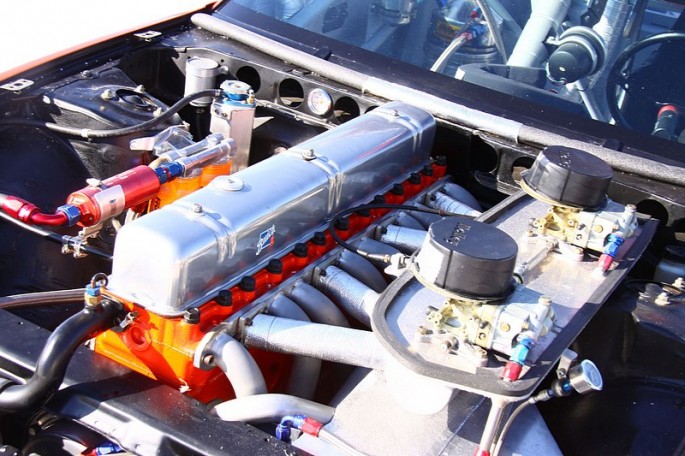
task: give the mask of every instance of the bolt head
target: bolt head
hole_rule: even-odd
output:
[[[202,362],[207,365],[210,366],[214,364],[214,356],[210,354],[203,356]]]
[[[199,308],[190,308],[185,311],[183,317],[184,321],[189,324],[198,324],[200,321],[200,315],[201,313]]]
[[[316,158],[316,154],[314,150],[315,149],[308,149],[303,151],[302,150],[301,156],[306,160],[312,160]]]
[[[203,209],[202,205],[198,203],[194,203],[191,208],[192,212],[197,213],[202,213],[203,211]]]

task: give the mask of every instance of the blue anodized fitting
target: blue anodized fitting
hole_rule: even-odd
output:
[[[57,211],[63,213],[67,218],[67,226],[72,226],[76,224],[80,219],[82,214],[80,210],[75,206],[71,204],[66,204],[57,208]]]

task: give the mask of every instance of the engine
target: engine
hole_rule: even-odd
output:
[[[377,99],[298,68],[251,51],[244,56],[204,30],[193,30],[125,57],[33,89],[4,106],[7,113],[0,125],[1,150],[43,151],[35,182],[10,188],[0,196],[4,234],[22,254],[7,254],[19,272],[0,284],[4,291],[86,287],[0,299],[24,318],[54,331],[40,348],[22,349],[20,340],[3,341],[6,364],[33,376],[11,373],[0,382],[0,413],[23,422],[20,438],[2,430],[5,440],[25,453],[48,454],[66,445],[78,454],[189,454],[304,452],[314,454],[561,454],[555,420],[574,425],[556,404],[602,390],[607,383],[599,368],[622,371],[607,360],[610,356],[629,357],[636,335],[617,326],[629,324],[611,314],[616,302],[651,322],[663,308],[682,320],[672,303],[682,303],[684,262],[677,249],[654,262],[652,252],[666,230],[646,198],[673,196],[657,184],[619,173],[599,157],[565,142],[538,150],[474,131],[409,102]],[[446,74],[497,63],[502,53],[493,30],[511,28],[511,16],[484,17],[476,2],[452,0],[427,7],[418,2],[375,2],[369,9],[383,31],[421,21],[429,30],[422,47],[424,64]],[[579,53],[596,44],[596,33],[587,28],[567,30],[553,46]],[[314,2],[257,2],[256,11],[288,21]],[[599,348],[585,336],[599,320],[611,350],[624,337],[619,356]],[[345,20],[347,7],[337,2],[325,27]],[[27,166],[8,162],[0,183]],[[38,234],[55,245],[33,247],[27,233]],[[43,309],[43,304],[84,302],[75,308]],[[0,327],[22,326],[19,317],[9,315]],[[676,194],[667,213],[684,214]],[[390,34],[368,39],[381,47]],[[565,10],[568,2],[550,2]]]

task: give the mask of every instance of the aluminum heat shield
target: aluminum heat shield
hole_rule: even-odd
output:
[[[226,177],[219,177],[206,187],[124,226],[118,234],[114,252],[113,269],[108,288],[112,293],[162,315],[177,315],[187,308],[206,302],[215,292],[235,282],[239,276],[250,272],[273,257],[284,253],[296,243],[305,239],[325,224],[340,210],[366,202],[424,164],[429,157],[435,133],[435,120],[427,112],[402,102],[393,102],[232,175],[229,183]]]

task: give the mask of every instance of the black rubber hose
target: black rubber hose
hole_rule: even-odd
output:
[[[54,132],[66,135],[80,137],[88,139],[109,138],[129,135],[149,130],[168,120],[185,106],[197,99],[210,96],[215,97],[221,96],[223,92],[219,89],[208,89],[185,96],[158,116],[154,118],[136,125],[110,130],[98,130],[82,129],[57,125],[56,123],[35,120],[12,118],[5,119],[0,122],[0,126],[9,125],[21,125],[30,126],[47,129]]]
[[[0,391],[0,412],[9,413],[29,410],[42,405],[50,399],[62,383],[69,363],[76,349],[86,341],[98,333],[115,326],[117,317],[122,313],[122,305],[111,301],[104,301],[96,308],[85,308],[65,321],[56,328],[48,339],[37,361],[34,374],[25,384],[8,386]]]

